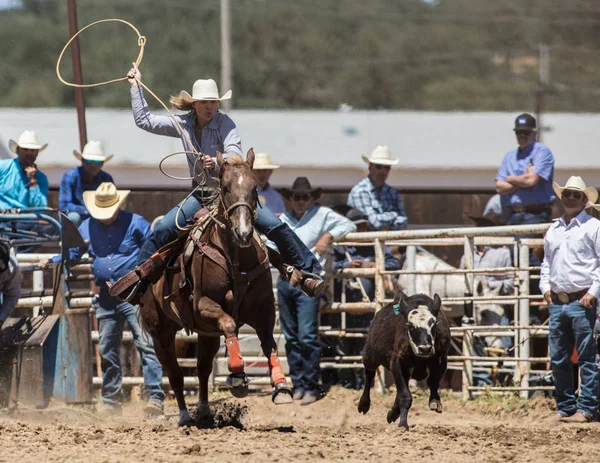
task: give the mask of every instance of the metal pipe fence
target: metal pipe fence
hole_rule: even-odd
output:
[[[532,339],[547,336],[548,328],[544,326],[532,326],[529,322],[530,306],[543,303],[542,296],[529,294],[529,283],[540,268],[529,264],[530,247],[542,245],[542,239],[517,238],[524,235],[542,234],[550,224],[503,227],[439,229],[352,233],[334,245],[373,246],[375,251],[374,268],[351,268],[336,272],[328,268],[326,274],[330,288],[328,301],[321,309],[322,314],[340,314],[339,326],[322,326],[319,334],[326,338],[346,338],[365,339],[368,329],[348,329],[348,317],[356,314],[375,313],[392,300],[386,294],[386,286],[390,279],[404,277],[404,290],[408,295],[417,291],[417,278],[453,275],[463,278],[463,294],[459,296],[443,296],[442,300],[445,306],[459,306],[470,302],[474,304],[493,303],[515,307],[513,325],[501,326],[478,325],[475,317],[467,325],[451,327],[452,340],[460,349],[449,357],[451,371],[461,370],[463,395],[466,400],[483,388],[474,384],[473,373],[497,371],[513,375],[513,385],[492,387],[490,391],[517,392],[524,396],[535,390],[550,390],[545,386],[530,386],[530,373],[541,374],[547,370],[530,370],[531,364],[548,364],[548,356],[531,357],[529,344]],[[419,246],[462,246],[464,250],[464,269],[417,269]],[[26,297],[20,299],[18,308],[43,308],[52,306],[52,297],[45,292],[42,272],[36,264],[42,258],[49,258],[49,254],[18,254],[22,271],[32,271],[34,276],[32,288]],[[345,281],[357,278],[369,278],[374,280],[374,300],[366,302],[348,302],[343,290],[339,300],[333,301],[331,288],[335,280],[341,280],[343,289]],[[505,246],[511,249],[516,266],[497,268],[475,268],[474,256],[478,246]],[[482,297],[475,294],[476,276],[506,274],[515,278],[515,294]],[[490,357],[474,354],[473,341],[475,337],[505,337],[514,340],[513,356],[505,354],[499,357]],[[362,368],[360,355],[335,355],[322,358],[322,369]],[[392,245],[406,247],[406,262],[403,270],[385,270],[385,248]],[[66,281],[85,281],[93,279],[89,258],[72,267]],[[91,308],[93,300],[89,291],[80,290],[67,294],[71,308]],[[123,384],[127,386],[143,384],[142,378],[126,377]],[[197,336],[179,333],[176,339],[194,343]],[[181,359],[182,366],[195,368],[195,359]],[[252,379],[253,384],[268,384],[268,377]],[[131,333],[125,332],[122,341],[129,344],[132,340]],[[186,377],[186,385],[197,385],[196,378]],[[91,338],[93,343],[98,343],[98,331],[92,331]],[[102,382],[98,372],[92,383],[97,386]],[[239,333],[251,336],[252,331],[242,327]],[[224,377],[215,375],[213,384],[220,384]],[[377,384],[383,384],[383,377],[381,373]],[[254,353],[245,359],[254,361]]]

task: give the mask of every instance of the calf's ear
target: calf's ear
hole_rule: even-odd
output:
[[[434,295],[433,302],[433,306],[431,311],[434,316],[437,317],[439,313],[441,306],[441,300],[438,294],[437,293]]]

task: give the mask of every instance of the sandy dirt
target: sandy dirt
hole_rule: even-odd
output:
[[[217,429],[178,428],[174,401],[167,402],[167,420],[145,419],[138,405],[126,406],[123,417],[108,417],[78,408],[65,408],[53,403],[51,410],[42,413],[28,410],[0,414],[0,462],[80,461],[91,462],[177,462],[200,461],[206,462],[241,461],[256,462],[341,461],[354,462],[377,461],[432,461],[442,459],[449,462],[476,461],[525,461],[529,462],[556,461],[600,461],[600,423],[581,425],[558,424],[551,422],[552,402],[546,398],[527,402],[516,398],[488,398],[463,404],[456,395],[443,396],[445,410],[441,415],[428,410],[425,397],[418,393],[409,416],[410,431],[406,432],[386,423],[386,415],[393,399],[393,395],[373,396],[371,411],[364,416],[355,411],[360,392],[335,388],[322,400],[308,407],[293,404],[274,406],[268,395],[254,394],[244,399],[232,399],[225,393],[214,393],[212,403],[222,424],[231,416],[244,411],[242,430],[229,426]]]

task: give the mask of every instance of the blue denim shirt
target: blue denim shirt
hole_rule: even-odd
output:
[[[150,224],[141,216],[127,211],[120,211],[116,221],[109,225],[105,225],[93,218],[86,219],[79,227],[79,232],[84,240],[89,240],[88,253],[94,260],[92,267],[96,283],[103,291],[107,289],[106,282],[113,283],[134,268],[141,247],[151,236]],[[84,248],[74,248],[69,251],[71,260],[78,260],[84,252]],[[61,259],[58,255],[51,260],[56,264]]]
[[[194,132],[197,122],[196,113],[192,111],[184,115],[175,115],[175,117],[193,144],[193,148],[187,141],[177,124],[170,115],[160,115],[152,114],[144,97],[142,88],[131,87],[131,102],[134,119],[137,126],[151,133],[178,138],[182,138],[183,150],[193,152],[194,148],[197,152],[215,157],[217,151],[222,152],[226,158],[228,153],[236,153],[243,157],[241,140],[235,124],[227,115],[217,112],[209,125],[203,128],[201,143],[197,141]],[[191,176],[198,178],[202,171],[202,163],[197,161],[196,156],[188,154],[187,158]],[[215,184],[215,180],[209,177],[206,181],[206,185]],[[211,173],[214,177],[218,177],[218,168],[215,164],[215,169]],[[192,185],[197,185],[195,180]]]
[[[37,175],[37,185],[33,187],[28,187],[29,179],[20,164],[17,158],[12,159],[0,160],[0,210],[5,210],[15,208],[40,207],[47,207],[48,203],[48,181],[46,175],[38,170]]]
[[[61,211],[76,212],[84,219],[90,216],[83,200],[83,192],[97,189],[101,183],[106,182],[114,183],[111,175],[101,170],[94,178],[91,184],[84,184],[83,179],[83,168],[80,166],[65,171],[61,177],[59,193],[59,207]]]
[[[541,177],[539,182],[531,188],[520,188],[510,195],[502,195],[502,202],[503,206],[530,205],[539,205],[551,203],[556,199],[552,186],[554,169],[554,156],[547,146],[539,142],[535,142],[523,150],[517,148],[506,153],[497,174],[496,179],[506,181],[507,176],[519,176],[525,174],[527,168],[531,163],[534,167],[534,172]]]

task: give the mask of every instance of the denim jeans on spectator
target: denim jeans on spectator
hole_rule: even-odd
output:
[[[280,321],[280,325],[286,340],[286,354],[294,389],[315,393],[319,390],[320,360],[321,346],[318,338],[319,314],[318,299],[308,297],[297,288],[293,287],[286,281],[279,279],[277,286],[277,291]]]
[[[515,212],[511,214],[506,222],[506,225],[528,225],[548,223],[551,222],[551,218],[550,212],[529,213],[527,212]],[[540,261],[530,250],[530,266],[537,266],[542,265]],[[528,238],[539,238],[541,235],[524,235],[517,237],[517,239]]]
[[[102,379],[102,401],[109,405],[121,405],[123,400],[122,387],[122,374],[120,362],[120,349],[124,325],[126,321],[131,330],[135,345],[140,353],[144,380],[145,390],[149,397],[162,403],[165,395],[162,389],[162,368],[155,353],[151,336],[141,328],[137,318],[138,314],[137,308],[126,302],[122,302],[102,291],[99,296],[97,302],[96,313],[99,324],[99,348],[101,357]]]
[[[296,267],[311,273],[320,274],[322,269],[315,257],[291,229],[266,207],[258,207],[258,217],[255,223],[256,229],[276,244],[285,262]],[[169,211],[156,226],[151,238],[142,246],[137,262],[138,265],[144,262],[155,252],[163,246],[178,237],[180,232],[176,225],[176,218],[181,227],[192,222],[194,214],[202,208],[201,200],[195,196],[191,196]],[[178,216],[178,209],[181,204],[181,211]]]
[[[77,227],[82,223],[83,219],[81,215],[78,212],[70,211],[65,214],[67,214],[67,218]]]
[[[549,337],[552,371],[555,388],[555,398],[559,412],[567,415],[571,415],[578,411],[595,418],[599,404],[598,397],[600,391],[600,374],[597,370],[595,363],[596,345],[593,335],[593,331],[596,314],[596,308],[586,309],[577,300],[567,304],[550,304],[549,309]],[[574,348],[577,348],[579,369],[581,380],[579,398],[576,398],[571,358]]]

